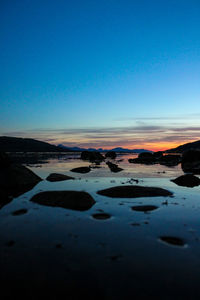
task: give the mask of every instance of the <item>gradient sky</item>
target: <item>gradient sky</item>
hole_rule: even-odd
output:
[[[195,0],[97,0],[60,0],[56,1],[46,0],[0,0],[0,134],[4,135],[35,138],[56,144],[61,143],[70,146],[99,147],[110,148],[118,146],[133,148],[146,148],[152,150],[166,149],[183,143],[200,139],[200,0]]]

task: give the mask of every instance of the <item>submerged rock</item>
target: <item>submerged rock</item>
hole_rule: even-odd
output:
[[[185,244],[184,240],[180,238],[172,236],[162,236],[161,235],[160,240],[168,244],[169,244],[177,246],[184,246]]]
[[[180,186],[190,187],[194,187],[200,185],[200,179],[197,177],[191,174],[187,174],[176,178],[177,179],[170,180]]]
[[[41,192],[33,196],[30,201],[43,205],[48,206],[54,207],[58,207],[75,210],[82,211],[88,210],[96,203],[92,197],[91,195],[86,192],[78,191],[49,191],[45,192]]]
[[[55,173],[51,173],[46,179],[48,181],[52,182],[61,181],[74,179],[74,177],[72,177],[62,174]]]
[[[158,209],[158,206],[152,205],[141,205],[137,206],[132,206],[131,209],[135,211],[144,212],[152,211],[153,210]]]
[[[182,156],[182,161],[181,166],[183,170],[185,173],[189,172],[195,174],[200,174],[200,150],[190,149],[192,150],[185,151]]]
[[[87,173],[91,171],[91,168],[89,167],[76,167],[78,168],[74,168],[70,170],[72,172],[81,173],[85,174],[83,173]]]
[[[119,172],[123,170],[122,168],[118,167],[119,166],[108,161],[107,163],[106,161],[106,163],[111,171],[111,172],[115,172],[115,173]]]
[[[116,198],[127,198],[146,197],[167,196],[169,196],[173,195],[173,193],[165,189],[161,188],[153,187],[136,186],[130,185],[132,186],[127,185],[129,186],[119,186],[113,187],[106,189],[98,191],[97,194],[109,197]]]

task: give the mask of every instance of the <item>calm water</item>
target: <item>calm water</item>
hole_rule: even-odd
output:
[[[199,287],[200,277],[200,187],[191,188],[180,187],[169,180],[183,174],[180,166],[170,168],[165,166],[156,165],[150,166],[131,164],[126,161],[134,155],[124,155],[117,158],[120,167],[125,169],[118,173],[111,173],[106,164],[102,164],[100,168],[94,168],[89,174],[81,174],[69,172],[74,167],[92,165],[87,162],[80,161],[77,156],[71,155],[62,159],[52,159],[46,164],[29,167],[44,180],[27,193],[18,197],[0,210],[0,218],[1,272],[3,276],[3,282],[9,281],[30,299],[39,299],[43,292],[50,299],[60,299],[59,293],[63,293],[66,299],[80,299],[80,295],[85,296],[89,299],[189,299],[198,299],[200,295]],[[31,197],[38,192],[47,190],[74,190],[85,191],[91,194],[97,203],[89,210],[82,212],[60,208],[43,206],[30,202]],[[155,197],[128,199],[110,198],[96,194],[98,190],[109,187],[126,184],[137,184],[130,179],[138,179],[140,185],[166,188],[174,193],[174,197]],[[76,180],[57,182],[49,182],[44,179],[49,175],[54,172],[74,176]],[[166,243],[160,240],[160,236],[170,236],[181,238],[184,242],[184,246],[177,246]],[[130,208],[135,205],[155,205],[159,208],[147,213],[134,211]],[[102,211],[112,216],[106,220],[98,220],[93,218],[93,214]],[[18,209],[27,209],[27,213],[16,216],[11,214]]]

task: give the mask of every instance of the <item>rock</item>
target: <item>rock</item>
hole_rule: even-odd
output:
[[[163,152],[162,151],[158,151],[153,153],[153,157],[157,160],[163,157]]]
[[[108,219],[111,217],[109,214],[105,213],[98,213],[91,215],[94,216],[92,217],[99,220],[103,220]]]
[[[78,191],[48,191],[44,192],[41,192],[33,196],[30,201],[43,205],[48,206],[54,207],[58,207],[75,210],[80,211],[84,211],[88,210],[96,203],[92,197],[91,196],[91,195],[86,192]]]
[[[0,188],[2,189],[11,191],[11,194],[15,196],[22,193],[27,191],[34,187],[37,183],[41,181],[42,179],[27,168],[25,166],[12,164],[10,167],[3,170],[1,168],[0,173]]]
[[[115,159],[117,156],[115,151],[110,151],[106,153],[105,156],[107,158]]]
[[[185,174],[187,175],[183,175],[175,179],[171,180],[173,182],[180,186],[191,187],[192,187],[200,185],[200,179],[197,177],[191,174]]]
[[[170,154],[162,156],[159,160],[159,163],[162,165],[170,166],[174,166],[178,165],[181,161],[181,156],[179,155],[171,155]]]
[[[181,166],[184,172],[187,173],[187,172],[195,174],[200,174],[200,150],[190,149],[192,150],[185,151],[182,156],[182,161]]]
[[[91,168],[89,167],[78,167],[70,170],[71,172],[80,173],[84,173],[82,174],[87,173],[91,171]]]
[[[132,186],[127,185],[129,186],[119,186],[113,187],[106,189],[98,191],[97,194],[109,197],[116,198],[128,198],[147,197],[167,196],[171,196],[173,193],[165,189],[154,187],[147,187],[141,186],[135,185],[137,186],[130,185]]]
[[[141,205],[139,206],[135,206],[131,207],[132,210],[142,212],[146,212],[151,211],[159,208],[157,207],[159,206],[151,205]]]
[[[96,151],[83,151],[81,154],[81,159],[83,160],[87,160],[91,162],[102,162],[104,159],[103,155],[100,152]]]
[[[72,177],[62,174],[55,173],[51,173],[46,179],[48,181],[52,182],[61,181],[74,179],[74,177]]]
[[[162,236],[161,235],[160,240],[168,244],[174,245],[177,246],[184,246],[185,244],[183,239],[177,237],[171,236]]]
[[[108,161],[107,163],[106,161],[106,163],[111,171],[112,172],[116,172],[114,173],[122,171],[124,169],[117,167],[119,166]]]
[[[141,159],[152,159],[153,157],[153,153],[149,152],[141,152],[140,154],[139,152],[138,158]]]
[[[156,162],[156,160],[153,154],[154,153],[148,152],[143,152],[139,154],[138,157],[139,158],[131,159],[127,160],[130,162],[128,163],[134,163],[145,164],[149,165],[157,163]]]
[[[24,166],[10,163],[6,163],[7,167],[4,167],[0,168],[0,192],[1,196],[0,201],[0,207],[8,203],[12,200],[13,197],[16,197],[30,190],[38,183],[42,180],[40,177],[35,174],[30,170]]]

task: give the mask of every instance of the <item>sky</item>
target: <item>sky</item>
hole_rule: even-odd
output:
[[[54,144],[62,144],[69,146],[115,148],[113,147],[142,148],[156,151],[168,149],[184,143],[200,139],[200,0],[194,0],[61,0],[0,0],[0,135],[34,138]]]

